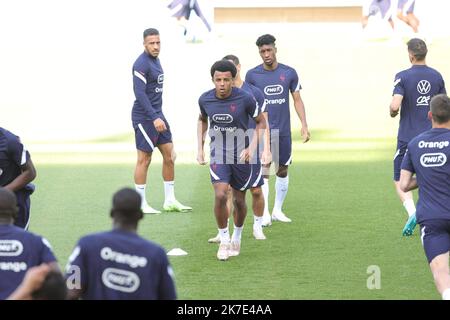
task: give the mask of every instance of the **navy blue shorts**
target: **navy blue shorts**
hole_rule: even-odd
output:
[[[257,164],[210,164],[210,174],[212,183],[227,183],[234,189],[242,191],[248,190],[248,189],[261,186],[263,184],[262,173],[262,166]]]
[[[272,161],[279,165],[289,166],[292,162],[292,140],[290,135],[284,136],[279,136],[276,134],[271,134],[271,143]]]
[[[30,206],[31,208],[30,199],[30,195],[34,192],[35,188],[34,184],[29,184],[24,188],[15,192],[16,197],[19,211],[17,216],[13,224],[24,229],[28,229],[29,222],[30,218]]]
[[[394,181],[399,181],[400,179],[401,165],[405,154],[407,149],[407,142],[399,141],[397,141],[397,150],[394,156],[393,165],[394,163],[394,178],[393,176]]]
[[[432,220],[428,220],[420,223],[421,235],[422,242],[427,259],[429,263],[437,256],[445,253],[450,251],[450,220],[438,219],[434,219]]]
[[[398,0],[398,9],[403,11],[404,16],[405,15],[409,13],[413,13],[414,11],[415,0]]]
[[[382,18],[385,19],[391,20],[392,19],[392,15],[390,11],[390,1],[386,1],[386,0],[381,1],[373,0],[370,4],[369,6],[365,5],[363,7],[363,15],[366,16],[374,16],[380,13]]]
[[[157,145],[164,144],[172,142],[172,136],[168,122],[164,119],[161,119],[165,122],[167,129],[166,131],[159,133],[155,128],[152,121],[150,120],[135,124],[134,125],[135,135],[136,149],[149,153],[153,151]]]

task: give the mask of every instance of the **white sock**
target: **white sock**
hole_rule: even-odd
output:
[[[240,243],[241,241],[241,239],[243,227],[244,226],[238,227],[234,225],[234,229],[232,237],[232,241]]]
[[[228,231],[228,227],[227,227],[223,229],[218,228],[221,243],[224,243],[229,244],[230,242],[230,235]]]
[[[145,207],[143,206],[147,205],[146,194],[146,184],[141,185],[135,184],[135,190],[138,192],[141,197],[141,207]]]
[[[262,228],[262,224],[263,216],[259,217],[255,215],[254,216],[254,222],[253,227],[254,229],[258,229]]]
[[[275,202],[273,212],[282,212],[282,206],[288,191],[289,180],[289,176],[284,177],[286,178],[276,177],[275,190],[276,188]]]
[[[415,206],[414,201],[413,199],[408,199],[403,202],[403,205],[407,212],[409,217],[411,217],[414,213],[415,215],[416,210]]]
[[[264,213],[269,213],[269,179],[264,178],[264,183],[261,187],[264,198]]]
[[[165,200],[165,203],[174,201],[175,200],[174,187],[174,181],[164,181]]]
[[[445,300],[450,300],[450,288],[448,288],[444,290],[442,294],[442,299]]]

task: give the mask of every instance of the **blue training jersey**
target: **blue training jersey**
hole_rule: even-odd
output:
[[[417,221],[421,223],[426,220],[437,219],[445,219],[450,220],[450,130],[443,128],[434,128],[414,138],[408,145],[408,149],[402,163],[402,169],[415,173],[419,189],[419,197],[416,212]]]
[[[261,90],[254,86],[244,81],[241,87],[241,89],[252,95],[257,102],[258,104],[258,114],[262,112],[267,112],[266,107],[264,95]],[[253,117],[249,117],[249,119],[248,128],[255,129],[256,127],[256,122],[255,122]]]
[[[431,122],[428,118],[428,112],[430,109],[430,99],[437,94],[446,93],[444,81],[440,73],[434,69],[424,65],[414,65],[410,68],[400,72],[395,76],[393,95],[396,94],[403,96],[400,112],[400,116],[398,134],[398,140],[408,143],[412,138],[425,131],[431,129]]]
[[[132,232],[115,229],[111,231],[89,235],[81,238],[70,257],[66,270],[68,281],[79,272],[81,279],[82,298],[88,300],[171,300],[176,299],[176,294],[172,271],[166,254],[163,248],[156,244],[143,238]]]
[[[25,165],[30,159],[30,155],[29,153],[21,142],[19,137],[13,134],[7,130],[0,127],[0,186],[5,186],[12,182],[16,177],[20,175],[22,171],[21,167]]]
[[[268,113],[268,118],[270,129],[278,129],[280,132],[280,136],[290,136],[291,134],[289,98],[289,93],[292,92],[299,91],[301,87],[297,73],[294,69],[284,64],[278,63],[276,70],[265,70],[262,64],[248,71],[245,78],[245,81],[257,87],[262,91],[264,95]]]
[[[21,228],[8,224],[0,224],[0,300],[6,299],[21,283],[27,270],[32,267],[45,263],[55,262],[56,259],[47,240],[30,232],[26,231]]]
[[[132,120],[134,124],[147,120],[154,120],[158,118],[164,118],[162,111],[162,95],[163,91],[164,73],[159,58],[155,58],[144,52],[138,57],[133,66],[133,88],[136,99],[133,106],[132,113]]]
[[[259,112],[258,104],[253,96],[239,88],[233,87],[230,96],[224,99],[217,98],[215,89],[210,90],[202,94],[199,99],[199,105],[202,116],[209,118],[209,135],[211,138],[211,163],[237,163],[240,154],[242,150],[248,147],[249,139],[248,131],[249,117],[256,118]]]

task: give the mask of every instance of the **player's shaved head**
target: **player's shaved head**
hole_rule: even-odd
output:
[[[141,210],[141,196],[134,190],[130,188],[123,188],[116,192],[113,197],[112,204],[111,215],[114,219],[118,219],[124,222],[131,223],[136,222],[142,218],[143,214]]]
[[[211,68],[211,77],[213,78],[216,71],[223,72],[230,72],[232,76],[234,79],[237,73],[237,70],[234,64],[231,62],[227,60],[219,60],[214,63]]]
[[[225,55],[227,56],[223,57],[223,60],[228,60],[233,62],[236,66],[240,64],[239,58],[236,56],[231,54],[229,55]]]
[[[259,48],[260,47],[264,45],[275,45],[276,38],[272,35],[268,34],[266,34],[261,36],[257,39],[256,44]]]
[[[18,211],[17,202],[17,200],[15,194],[11,191],[5,188],[0,188],[0,218],[3,219],[8,219],[15,218],[16,215]]]
[[[423,61],[426,57],[428,50],[426,44],[422,39],[414,38],[410,40],[407,42],[408,50],[418,61]]]
[[[431,113],[434,121],[439,124],[443,124],[449,122],[450,120],[450,98],[445,94],[440,94],[435,96],[431,99],[430,108]]]
[[[144,40],[147,36],[158,35],[159,35],[159,31],[157,29],[153,28],[149,28],[145,30],[144,30],[143,34],[143,38]]]

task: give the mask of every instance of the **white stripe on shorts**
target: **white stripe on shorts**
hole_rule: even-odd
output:
[[[292,154],[291,156],[285,164],[285,166],[291,165],[290,164],[292,160]]]
[[[393,161],[394,160],[399,156],[400,150],[401,149],[397,149],[396,153],[394,155]]]
[[[425,229],[425,225],[421,230],[421,237],[422,247],[424,244]]]
[[[252,165],[251,168],[250,176],[246,183],[240,190],[241,191],[247,190],[246,189],[249,184],[252,177],[253,171]]]
[[[262,174],[262,165],[258,176],[255,182],[252,186],[252,187],[256,187],[258,184],[261,178]]]
[[[154,146],[151,140],[145,131],[142,125],[142,123],[141,125],[139,122],[138,127],[143,135],[145,139],[148,143],[150,146],[152,150],[154,150]]]
[[[216,180],[220,180],[220,178],[210,167],[210,173],[212,177]]]

